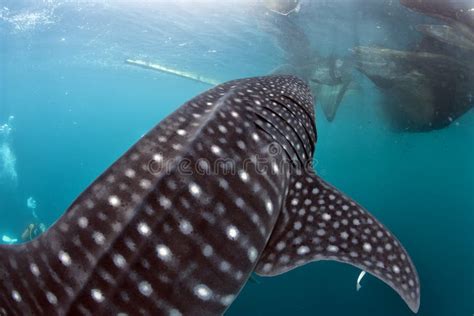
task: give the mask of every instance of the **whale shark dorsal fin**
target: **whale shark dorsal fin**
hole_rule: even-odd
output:
[[[310,171],[299,176],[293,176],[292,183],[287,197],[286,204],[279,217],[278,221],[266,247],[262,254],[255,270],[258,275],[267,276],[278,275],[310,262],[321,260],[332,260],[350,264],[368,272],[391,286],[405,301],[412,310],[416,312],[419,307],[419,280],[414,265],[400,242],[377,220],[358,204]]]

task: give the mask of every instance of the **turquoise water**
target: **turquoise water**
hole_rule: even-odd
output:
[[[283,57],[265,26],[265,13],[251,2],[232,1],[224,5],[206,2],[190,4],[183,1],[174,4],[166,3],[119,1],[102,2],[10,1],[0,0],[0,125],[10,120],[11,132],[0,134],[0,145],[9,146],[9,168],[0,166],[0,233],[17,239],[29,223],[38,220],[49,226],[57,220],[75,197],[144,133],[186,101],[210,86],[174,76],[126,65],[125,58],[150,60],[171,67],[204,75],[220,81],[268,73],[279,65]],[[367,80],[360,75],[361,91],[346,98],[334,122],[329,124],[319,112],[317,122],[319,137],[315,158],[318,172],[335,185],[356,199],[391,229],[404,244],[418,269],[422,287],[420,315],[472,315],[474,311],[474,237],[473,233],[474,217],[474,113],[470,112],[446,129],[427,133],[392,133],[380,116],[380,92]],[[412,315],[404,303],[388,286],[370,276],[365,277],[361,291],[354,290],[359,271],[351,266],[330,262],[319,262],[310,264],[275,278],[258,278],[258,284],[249,282],[227,314],[235,315]],[[354,43],[348,18],[354,8],[341,2],[327,7],[310,4],[298,19],[321,52],[345,51]],[[389,8],[407,20],[392,37],[386,35],[396,19],[366,18],[359,22],[359,41],[395,47],[405,44],[412,35],[405,24],[422,17],[399,8]],[[36,220],[26,202],[31,196],[36,202]]]

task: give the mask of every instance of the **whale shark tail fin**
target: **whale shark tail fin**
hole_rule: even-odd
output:
[[[420,294],[419,279],[415,268],[408,254],[401,244],[391,232],[363,208],[351,199],[317,176],[312,171],[300,176],[295,176],[290,187],[292,188],[287,198],[286,205],[279,218],[275,228],[256,268],[257,273],[264,276],[278,275],[310,262],[322,260],[332,260],[350,264],[364,270],[385,282],[397,292],[414,312],[418,312]]]

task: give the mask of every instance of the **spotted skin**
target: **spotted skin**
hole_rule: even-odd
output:
[[[61,218],[45,234],[28,244],[0,247],[0,315],[218,315],[223,313],[233,301],[253,271],[266,275],[277,274],[316,259],[333,259],[363,267],[388,283],[397,290],[415,311],[418,306],[419,284],[415,269],[403,248],[385,228],[352,201],[327,185],[313,173],[311,166],[316,139],[312,98],[307,86],[299,79],[289,76],[272,76],[231,81],[206,92],[188,102],[150,131],[82,193]],[[333,254],[312,245],[311,241],[324,219],[319,199],[325,199],[327,207],[333,206],[335,213],[347,204],[354,211],[361,212],[350,219],[360,218],[364,228],[380,230],[385,236],[371,243],[374,250],[379,245],[391,244],[393,248],[378,256],[365,255],[360,245],[344,248],[339,239],[333,240],[342,252]],[[400,269],[400,279],[387,280],[387,273],[396,264]],[[356,250],[365,261],[353,260],[346,254]],[[405,259],[396,258],[390,266],[386,257],[403,255]],[[298,216],[293,212],[292,203],[305,212]],[[370,269],[380,261],[385,263],[385,269]],[[415,283],[406,290],[402,287],[411,280]],[[312,193],[316,187],[322,193],[321,197]],[[331,191],[338,199],[325,198]],[[310,221],[309,215],[314,205],[316,210]],[[357,230],[349,236],[363,236]],[[416,298],[408,296],[414,291]]]
[[[351,264],[374,275],[392,287],[398,294],[404,298],[411,309],[417,312],[419,305],[419,280],[414,265],[401,244],[382,224],[358,204],[311,172],[292,178],[291,187],[285,204],[275,229],[260,259],[255,271],[259,274],[265,276],[271,276],[278,275],[310,262],[322,260],[332,260]]]

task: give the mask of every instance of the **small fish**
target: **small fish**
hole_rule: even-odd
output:
[[[361,288],[362,287],[360,283],[364,276],[365,276],[366,272],[367,271],[361,271],[361,272],[358,277],[356,286],[356,290],[359,291]]]
[[[302,80],[291,76],[270,76],[232,81],[218,86],[187,102],[142,138],[76,199],[64,215],[45,233],[30,243],[0,247],[0,315],[221,315],[229,307],[253,272],[263,276],[277,275],[313,261],[332,260],[348,263],[367,271],[385,282],[398,292],[414,312],[419,307],[419,279],[411,260],[399,241],[380,223],[362,207],[319,177],[312,168],[313,154],[317,138],[312,96],[308,87]]]

